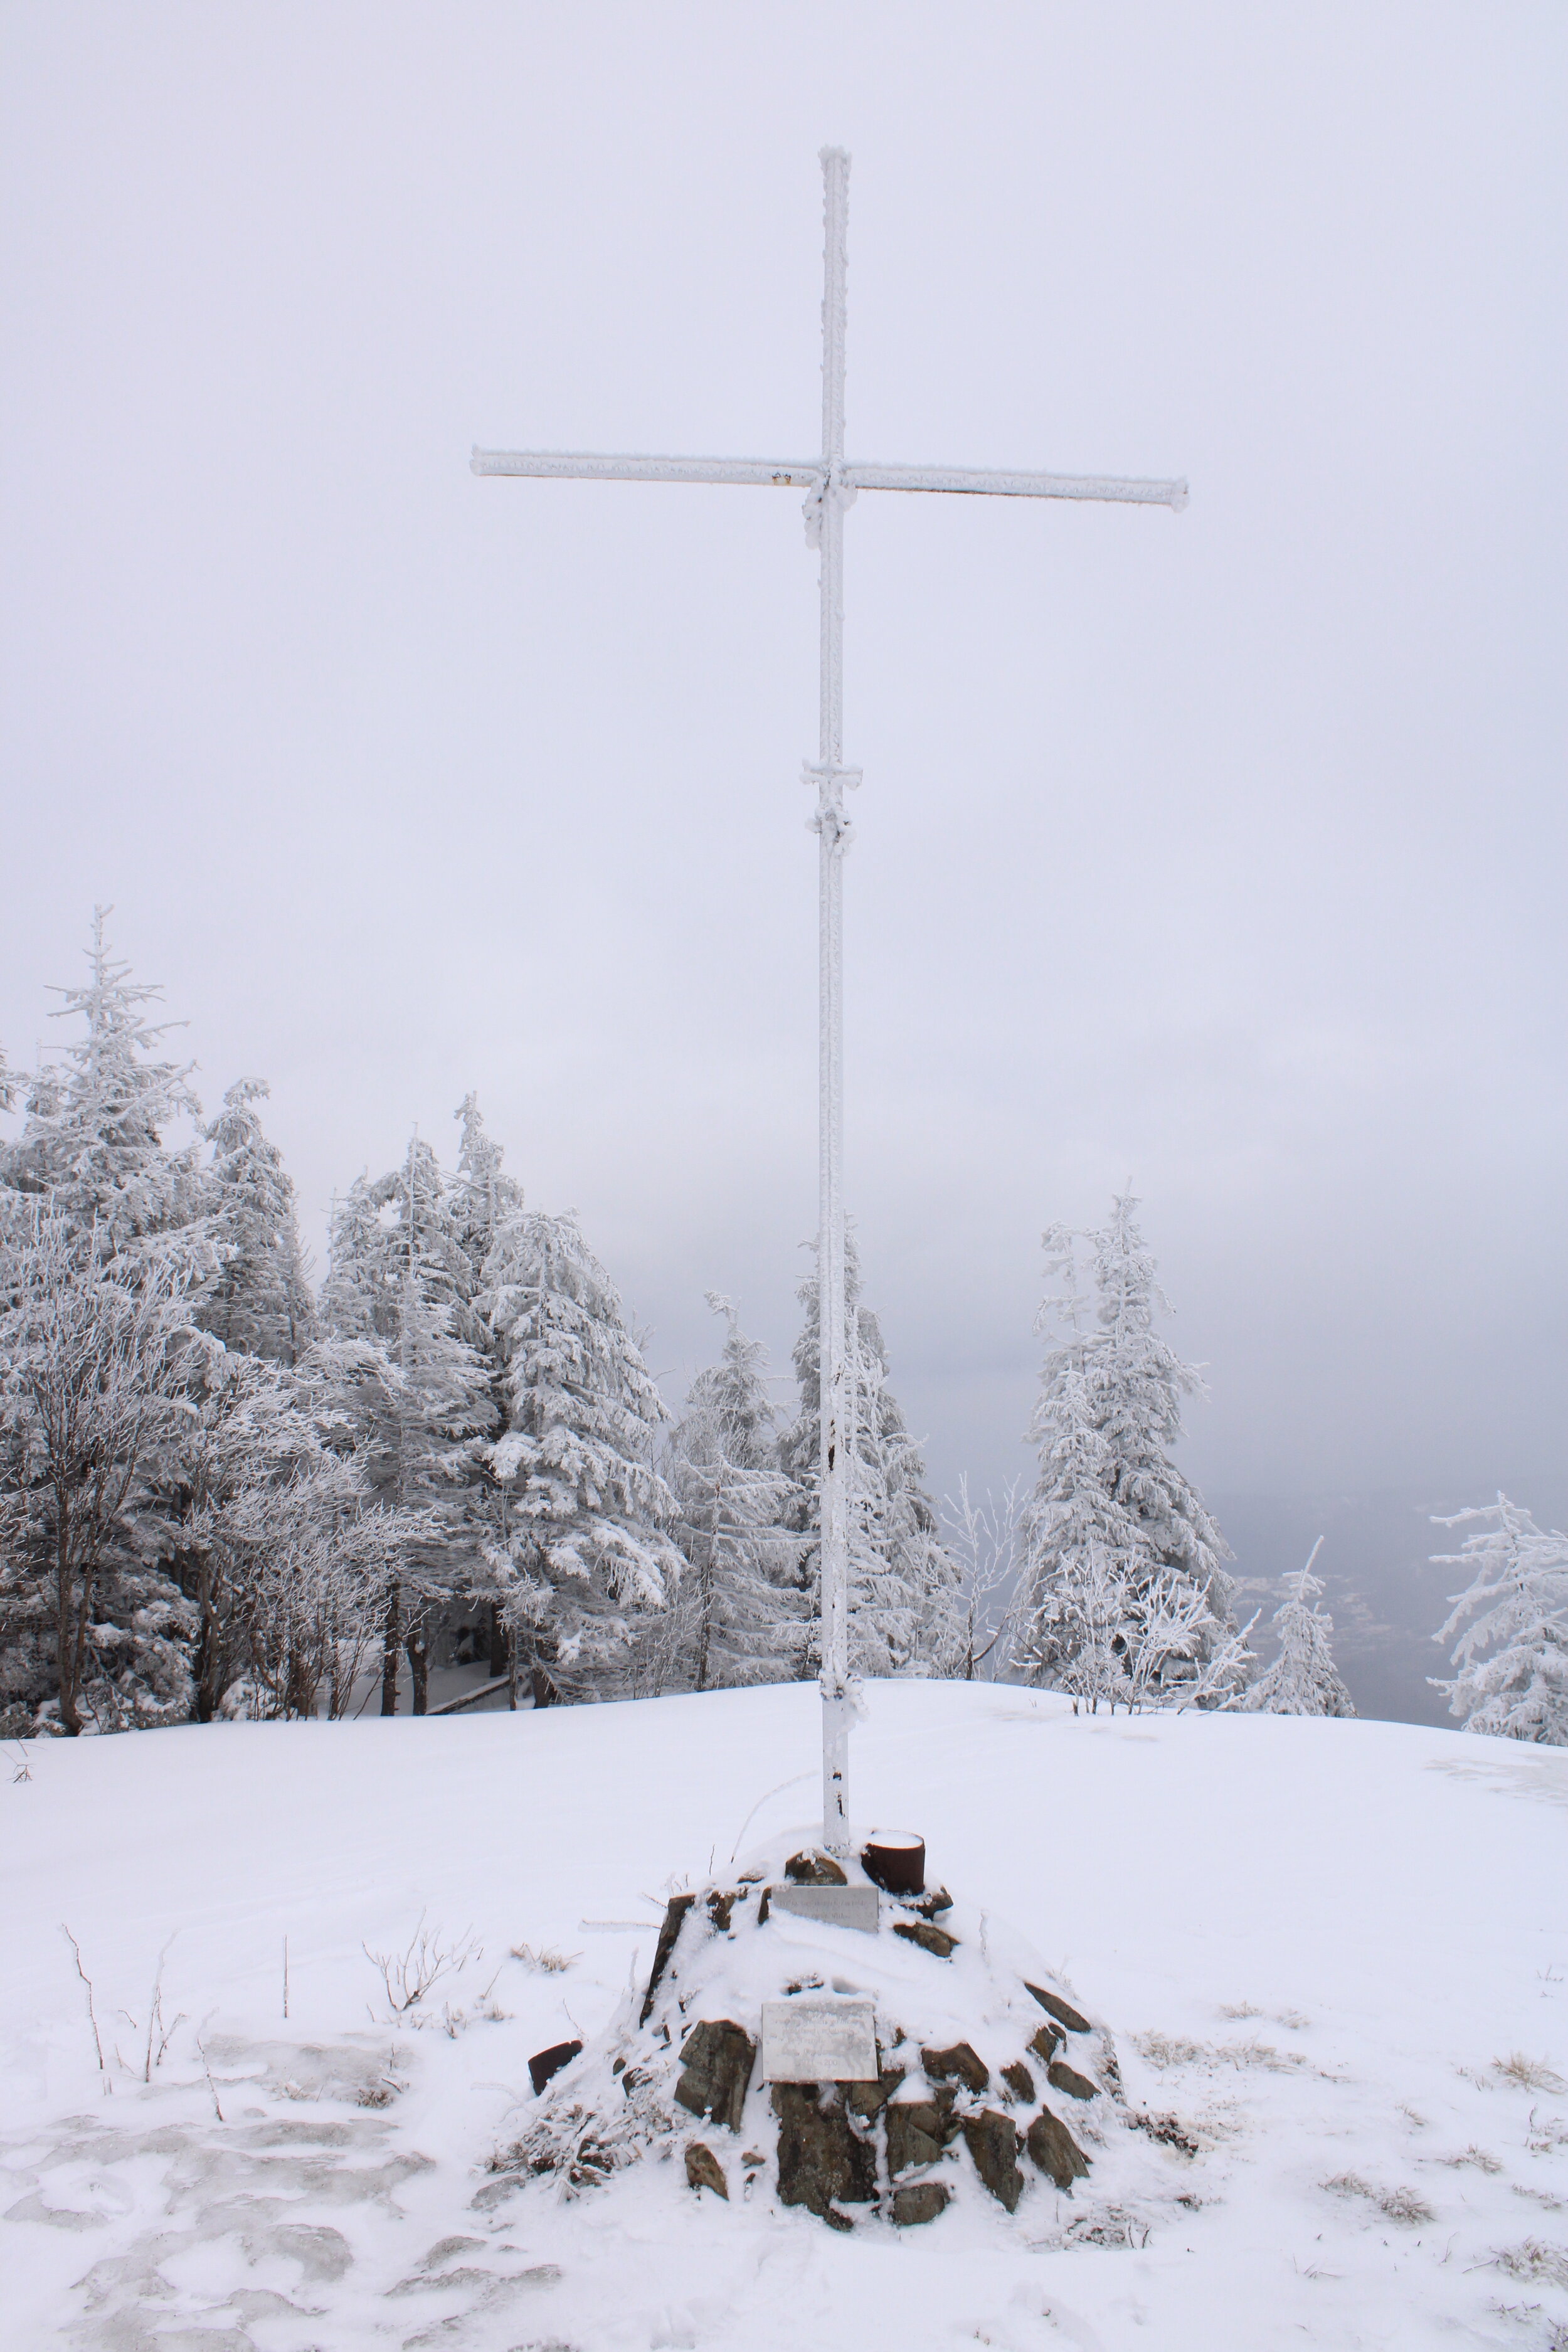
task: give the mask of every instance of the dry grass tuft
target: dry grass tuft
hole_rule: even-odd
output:
[[[1501,2171],[1502,2167],[1499,2159],[1487,2151],[1471,2145],[1458,2154],[1436,2160],[1450,2168],[1472,2168],[1486,2174],[1494,2175]]]
[[[1559,2094],[1568,2092],[1568,2085],[1546,2063],[1517,2051],[1506,2057],[1493,2062],[1493,2072],[1513,2086],[1542,2092]]]
[[[1254,2038],[1247,2041],[1222,2045],[1215,2054],[1223,2061],[1237,2067],[1279,2073],[1300,2071],[1310,2063],[1297,2052],[1282,2052]]]
[[[1171,2147],[1192,2158],[1200,2153],[1200,2143],[1194,2131],[1171,2113],[1160,2115],[1129,2112],[1128,2119],[1133,2127],[1143,2132],[1157,2144]]]
[[[1149,2063],[1162,2071],[1183,2065],[1202,2063],[1210,2060],[1214,2053],[1208,2046],[1155,2032],[1133,2037],[1135,2046]]]
[[[1519,2278],[1559,2287],[1568,2287],[1568,2251],[1533,2239],[1528,2239],[1517,2246],[1500,2251],[1492,2257],[1496,2266]]]
[[[581,1958],[582,1954],[565,1955],[552,1948],[534,1948],[524,1942],[511,1948],[511,1957],[532,1972],[549,1974],[567,1972]]]
[[[1427,2224],[1436,2220],[1434,2210],[1412,2189],[1403,2187],[1382,2189],[1354,2174],[1343,2173],[1322,2183],[1326,2192],[1366,2201],[1390,2221],[1411,2226]]]

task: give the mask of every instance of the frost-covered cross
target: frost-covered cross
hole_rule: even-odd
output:
[[[803,772],[818,793],[814,826],[819,836],[819,1205],[817,1255],[821,1447],[820,1541],[824,1841],[830,1853],[844,1853],[849,1843],[847,1776],[848,1733],[857,1701],[848,1652],[847,1463],[853,1438],[854,1399],[847,1371],[845,1295],[846,1231],[842,1181],[843,1107],[842,863],[850,833],[844,796],[861,773],[843,764],[842,579],[844,515],[860,490],[1002,495],[1184,507],[1186,483],[847,461],[844,454],[847,152],[832,147],[822,151],[826,214],[822,449],[809,460],[474,450],[471,469],[480,476],[740,485],[805,489],[806,541],[820,552],[819,754]]]

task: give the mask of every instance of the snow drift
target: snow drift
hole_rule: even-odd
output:
[[[1074,1717],[1060,1700],[1000,1685],[877,1685],[853,1759],[861,1816],[920,1831],[976,1943],[981,1911],[1114,2035],[1125,2116],[1104,2164],[1064,2191],[1037,2170],[1013,2215],[986,2194],[960,2194],[931,2226],[900,2230],[868,2213],[837,2234],[807,2211],[690,2189],[679,2161],[635,2163],[581,2196],[489,2168],[539,2116],[527,2059],[547,2044],[599,2037],[647,1974],[670,1891],[717,1883],[810,1810],[818,1701],[809,1685],[516,1716],[173,1729],[123,1739],[30,1744],[1,1787],[6,1897],[0,2338],[8,2352],[57,2343],[92,2352],[305,2352],[358,2345],[782,2351],[784,2347],[1189,2347],[1552,2345],[1568,2322],[1568,1904],[1562,1858],[1568,1758],[1517,1744],[1405,1726],[1256,1716]],[[444,1970],[408,2005],[420,1938]]]

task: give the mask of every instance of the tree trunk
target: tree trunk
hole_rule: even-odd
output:
[[[90,1599],[90,1577],[85,1580],[79,1608],[75,1593],[69,1552],[69,1500],[57,1489],[56,1594],[57,1679],[61,1726],[68,1736],[79,1736],[82,1727],[77,1702],[86,1622]]]
[[[213,1721],[222,1694],[219,1685],[222,1675],[221,1643],[214,1594],[214,1579],[209,1558],[200,1557],[195,1570],[195,1599],[199,1614],[199,1633],[193,1662],[195,1720],[204,1725]],[[179,1580],[184,1589],[183,1575]]]
[[[412,1712],[417,1717],[427,1712],[427,1693],[429,1654],[428,1626],[422,1612],[414,1616],[410,1622],[405,1645],[410,1666],[412,1685]]]
[[[397,1675],[402,1627],[401,1586],[395,1580],[388,1591],[384,1633],[381,1714],[384,1717],[395,1716],[397,1709]]]
[[[531,1672],[532,1703],[537,1709],[559,1703],[559,1693],[548,1673],[542,1664],[535,1663]]]
[[[493,1603],[488,1607],[489,1675],[495,1680],[507,1672],[510,1660],[510,1646],[501,1612]]]

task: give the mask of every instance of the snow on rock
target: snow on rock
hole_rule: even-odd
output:
[[[939,1890],[906,1898],[879,1896],[858,1862],[843,1867],[812,1849],[809,1831],[795,1829],[743,1855],[732,1874],[670,1898],[646,1988],[631,1987],[601,2034],[555,2076],[541,2110],[493,2164],[518,2186],[551,2175],[565,2197],[600,2188],[635,2161],[679,2159],[687,2183],[745,2200],[803,2207],[842,2231],[868,2214],[889,2214],[900,2227],[933,2220],[976,2188],[1015,2212],[1027,2185],[1018,2157],[1027,2147],[1031,2175],[1067,2191],[1094,2172],[1096,2195],[1080,2200],[1059,2235],[1100,2239],[1111,2226],[1148,2229],[1186,2186],[1175,2161],[1126,2114],[1112,2039],[1077,2008],[1041,1958],[999,1921]],[[768,2003],[869,2002],[875,2018],[875,2071],[859,2078],[769,2082],[758,2060]],[[801,1885],[825,1905],[858,1888],[870,1929],[787,1907]]]
[[[1089,1718],[1015,1688],[877,1685],[853,1756],[861,1818],[919,1831],[955,1903],[932,1921],[956,1938],[952,1956],[783,1913],[749,1925],[815,1778],[817,1698],[803,1685],[507,1717],[188,1728],[26,1748],[28,1777],[0,1775],[0,1841],[10,1933],[0,1944],[0,2346],[4,2352],[352,2352],[352,2347],[572,2347],[572,2352],[862,2352],[865,2347],[1269,2352],[1278,2346],[1547,2349],[1568,2326],[1568,1758],[1513,1742],[1404,1726],[1272,1716]],[[699,2045],[711,2095],[700,2116],[674,2097],[697,2025],[729,2023],[754,2041],[762,2000],[814,1977],[873,2003],[883,2074],[843,2101],[793,2085],[782,2117],[753,2065],[731,2131],[732,2045]],[[661,2053],[659,2135],[594,2189],[491,2164],[572,2104],[606,2105],[620,2046]],[[874,2168],[877,2202],[826,2199],[847,2231],[778,2195],[779,2137],[815,2132]],[[420,1938],[452,1968],[399,2014],[369,1953],[406,1955]],[[638,2022],[669,1897],[689,1905],[644,2032]],[[1047,2062],[1029,2042],[1050,2017],[1026,1979],[1085,2021]],[[570,2039],[584,2052],[534,2098],[528,2059]],[[1053,2063],[1100,2087],[1089,2101],[1047,2080]],[[1089,2165],[1065,2173],[1044,2113]],[[737,1896],[721,1927],[705,1894]]]

